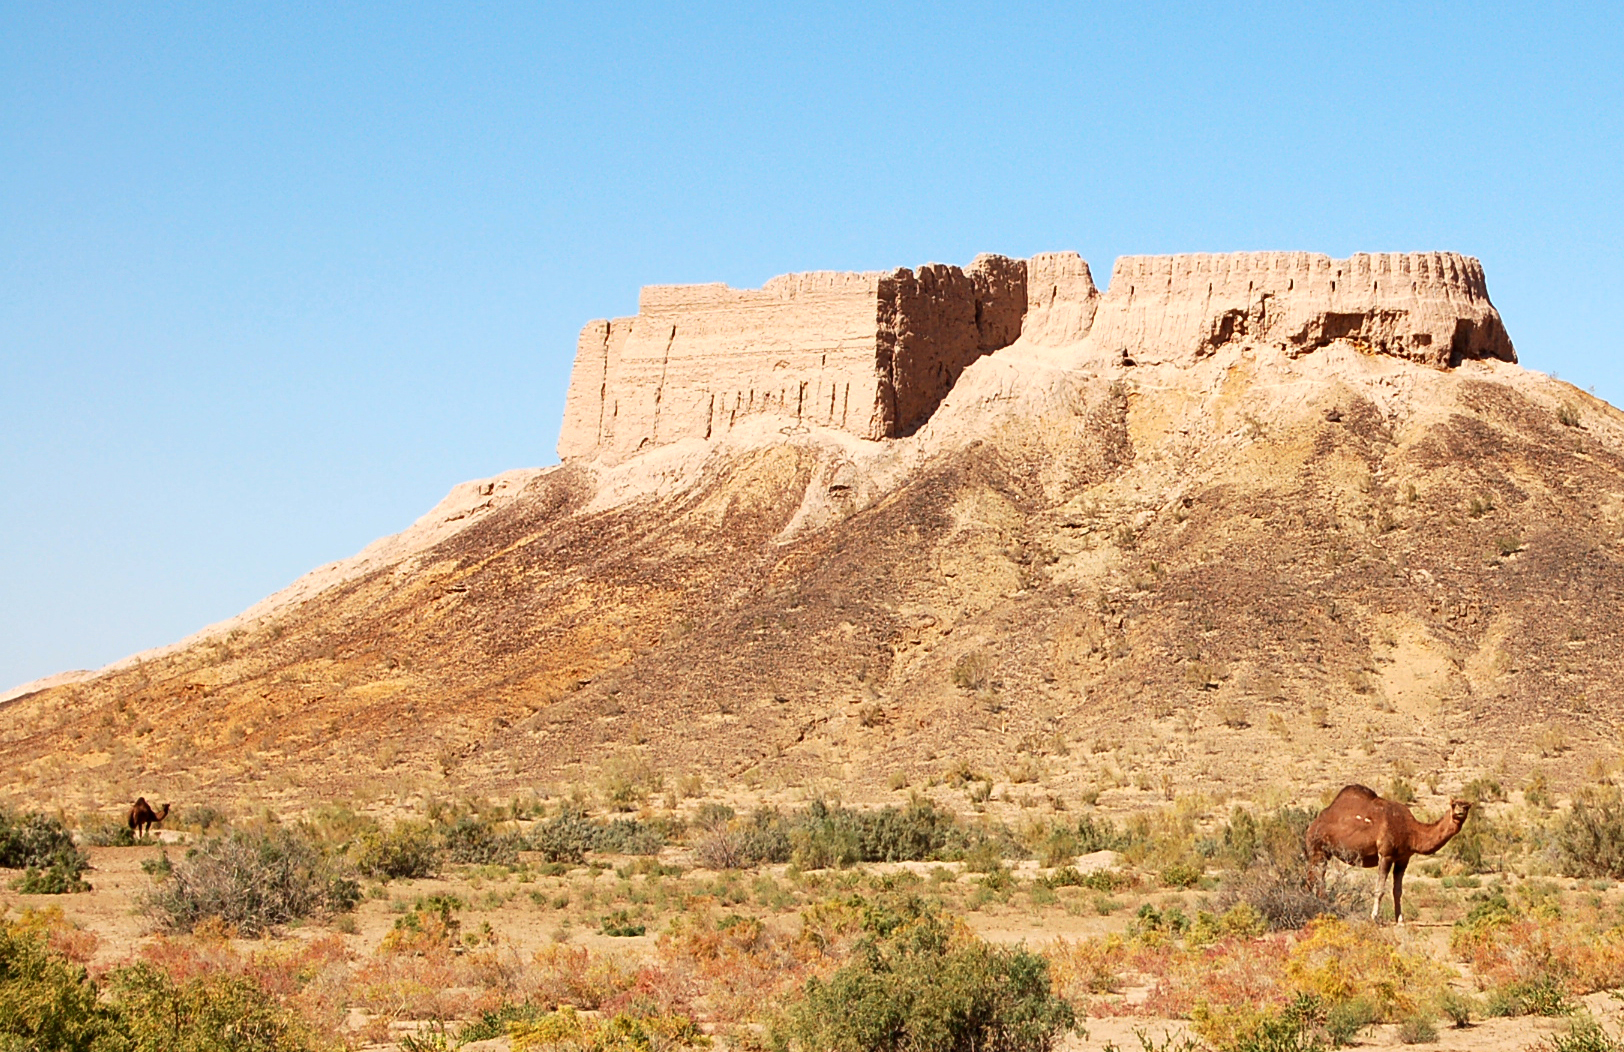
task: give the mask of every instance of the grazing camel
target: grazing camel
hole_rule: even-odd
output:
[[[155,812],[143,796],[135,801],[128,815],[128,826],[137,837],[144,838],[154,825],[160,824],[169,814],[171,807],[169,803],[163,804],[161,811]]]
[[[1391,875],[1396,924],[1402,925],[1402,881],[1409,860],[1414,854],[1431,855],[1441,848],[1461,830],[1472,803],[1458,799],[1451,800],[1449,812],[1433,823],[1419,823],[1406,805],[1383,798],[1365,786],[1355,784],[1344,787],[1328,807],[1309,824],[1305,837],[1305,846],[1317,895],[1325,896],[1325,868],[1331,856],[1351,865],[1377,869],[1376,891],[1371,920],[1378,920],[1389,871]]]

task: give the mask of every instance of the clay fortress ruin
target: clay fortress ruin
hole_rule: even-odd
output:
[[[620,460],[648,447],[722,435],[752,414],[776,414],[803,426],[835,428],[866,440],[909,436],[927,421],[965,369],[980,357],[1016,345],[1059,350],[1080,367],[1194,363],[1230,345],[1247,345],[1297,356],[1343,341],[1364,353],[1395,356],[1443,370],[1475,358],[1517,360],[1476,259],[1449,253],[1358,254],[1343,260],[1303,252],[1122,256],[1103,295],[1077,253],[1044,253],[1025,260],[982,254],[967,268],[937,264],[885,272],[815,272],[781,276],[752,291],[717,284],[644,287],[636,317],[590,322],[581,333],[558,448],[560,457]]]

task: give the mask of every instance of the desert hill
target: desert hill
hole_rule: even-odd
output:
[[[1624,588],[1624,415],[1569,385],[1520,367],[1476,261],[1447,254],[1329,257],[1266,254],[1123,258],[1103,294],[1072,253],[868,274],[795,274],[753,291],[710,286],[645,289],[638,317],[589,324],[583,332],[560,441],[562,465],[465,485],[415,526],[186,642],[0,703],[0,793],[13,800],[80,810],[135,796],[297,806],[311,802],[707,783],[871,799],[983,778],[1006,805],[1143,807],[1189,793],[1313,792],[1357,778],[1380,786],[1400,777],[1443,794],[1477,776],[1571,784],[1616,756],[1620,718],[1619,605]]]

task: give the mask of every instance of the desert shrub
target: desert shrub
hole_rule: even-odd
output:
[[[525,840],[516,834],[499,832],[493,823],[471,814],[462,814],[441,829],[440,839],[447,856],[452,862],[468,864],[515,864]]]
[[[634,819],[619,818],[610,821],[596,831],[594,849],[601,852],[634,855],[653,855],[659,853],[666,843],[666,833],[653,823]]]
[[[1108,893],[1132,886],[1134,882],[1132,877],[1119,871],[1101,869],[1083,873],[1070,866],[1062,866],[1047,876],[1039,878],[1036,883],[1050,888],[1071,887],[1081,887],[1101,892]]]
[[[1562,871],[1570,876],[1624,879],[1624,796],[1615,786],[1585,788],[1576,795],[1571,810],[1557,826],[1555,840]]]
[[[1313,995],[1301,994],[1284,1006],[1270,1010],[1261,1010],[1245,1004],[1214,1007],[1205,1003],[1198,1005],[1192,1016],[1193,1027],[1215,1052],[1320,1052],[1331,1045],[1325,1029],[1326,1009]]]
[[[605,916],[600,923],[600,930],[605,936],[614,937],[633,937],[642,936],[646,931],[646,925],[634,921],[627,910],[622,909]]]
[[[1375,1005],[1367,998],[1358,997],[1333,1006],[1326,1012],[1326,1034],[1333,1045],[1340,1047],[1352,1044],[1361,1031],[1378,1021],[1379,1015]]]
[[[1431,1017],[1423,1013],[1414,1013],[1401,1020],[1397,1028],[1397,1036],[1401,1043],[1408,1045],[1434,1043],[1439,1035],[1436,1026]]]
[[[1367,924],[1351,924],[1331,917],[1310,921],[1301,939],[1290,949],[1284,970],[1294,989],[1314,995],[1329,1006],[1361,998],[1369,1001],[1383,1021],[1396,1021],[1422,1010],[1444,989],[1453,972],[1423,952],[1402,946],[1392,931]]]
[[[367,829],[360,834],[355,860],[357,869],[366,876],[388,879],[408,879],[430,877],[436,874],[440,865],[441,846],[431,827],[423,823],[402,821],[387,829]]]
[[[1201,882],[1202,872],[1201,866],[1187,861],[1180,861],[1164,867],[1159,875],[1161,882],[1164,886],[1178,888],[1191,888]]]
[[[1480,1009],[1475,999],[1454,989],[1447,989],[1439,994],[1434,1006],[1440,1015],[1448,1019],[1453,1027],[1459,1029],[1469,1027],[1472,1013]]]
[[[820,1052],[1046,1052],[1076,1022],[1072,1007],[1052,991],[1047,960],[1022,948],[993,947],[945,923],[915,898],[888,904],[864,904],[864,940],[859,943],[850,962],[826,978],[809,978],[798,1000],[790,1006],[774,1031],[775,1042],[787,1048]]]
[[[63,823],[55,817],[37,813],[18,814],[7,810],[0,810],[0,867],[16,869],[44,868],[52,865],[58,857],[75,851],[73,840]]]
[[[695,814],[695,824],[706,831],[724,827],[736,817],[736,810],[728,805],[715,802],[705,802],[700,805]]]
[[[1106,819],[1096,819],[1085,814],[1079,818],[1076,828],[1077,854],[1086,854],[1104,850],[1123,851],[1133,844],[1134,838]]]
[[[565,808],[560,814],[531,828],[529,837],[530,849],[542,854],[546,861],[552,863],[578,864],[584,860],[585,852],[596,847],[598,830],[587,818],[584,812],[574,808]]]
[[[1223,911],[1243,903],[1257,912],[1272,931],[1294,930],[1321,916],[1345,917],[1357,912],[1360,885],[1348,878],[1347,873],[1334,868],[1326,873],[1324,899],[1311,890],[1309,867],[1304,859],[1275,861],[1260,857],[1244,870],[1224,876],[1215,899],[1215,905]]]
[[[138,898],[142,907],[165,928],[187,932],[209,917],[251,936],[275,926],[320,913],[336,913],[351,910],[359,899],[359,888],[336,861],[326,856],[301,832],[284,827],[262,832],[239,830],[203,842],[174,865],[171,875]]]
[[[1246,902],[1238,902],[1220,914],[1214,914],[1209,911],[1198,911],[1195,920],[1190,924],[1189,939],[1192,946],[1198,946],[1226,938],[1251,938],[1263,935],[1269,930],[1267,920]]]
[[[149,963],[143,962],[115,971],[108,982],[129,1052],[299,1052],[312,1047],[301,1021],[256,983],[244,977],[205,972],[179,982]]]
[[[50,865],[44,868],[28,868],[22,876],[11,883],[11,887],[22,894],[63,894],[83,892],[91,890],[90,884],[82,879],[81,875],[85,864],[80,855],[62,855]]]
[[[1451,931],[1451,949],[1467,961],[1478,983],[1491,988],[1485,1010],[1490,1014],[1551,1014],[1568,996],[1624,986],[1624,927],[1596,931],[1577,920],[1539,910],[1527,915],[1519,913],[1501,893],[1489,894]]]
[[[643,805],[651,794],[658,792],[663,784],[663,778],[642,757],[634,755],[612,757],[603,766],[601,772],[601,784],[605,801],[616,811],[629,812]]]
[[[201,833],[206,834],[212,830],[223,828],[227,823],[227,815],[220,809],[207,805],[185,807],[181,810],[172,824],[182,828],[194,829]]]
[[[547,1009],[532,1002],[513,1003],[505,1002],[496,1008],[483,1011],[476,1017],[459,1028],[456,1034],[456,1044],[460,1046],[474,1042],[498,1039],[508,1036],[511,1030],[520,1029],[515,1024],[533,1023],[549,1014]]]
[[[124,816],[112,816],[97,814],[87,814],[80,818],[78,829],[79,839],[84,844],[92,846],[132,846],[135,842],[133,834]]]
[[[952,683],[962,689],[978,691],[987,687],[993,674],[993,662],[984,651],[974,650],[960,656],[953,666],[950,675]]]
[[[860,862],[915,861],[939,857],[957,830],[953,816],[937,810],[929,801],[915,797],[905,809],[890,807],[873,811],[858,811],[815,801],[790,821],[788,830],[793,847],[793,860],[804,868],[823,868]]]
[[[1493,1017],[1510,1017],[1527,1015],[1558,1016],[1572,1014],[1574,1007],[1561,983],[1553,976],[1546,975],[1529,980],[1512,981],[1496,987],[1489,992],[1484,1014]]]
[[[0,925],[0,1050],[61,1050],[65,1052],[98,1052],[117,1048],[116,1014],[100,1002],[97,988],[83,968],[49,951],[42,933],[23,931],[13,924]]]
[[[456,944],[462,921],[456,915],[467,904],[455,895],[435,895],[417,899],[412,906],[397,918],[391,930],[380,944],[380,950],[387,954],[410,954],[423,955],[449,950]]]
[[[72,837],[59,818],[37,813],[18,814],[0,809],[0,867],[26,870],[23,876],[12,882],[12,887],[24,894],[56,894],[87,891],[90,887],[80,876],[88,865],[88,859],[74,843]]]
[[[1624,1048],[1624,1041],[1610,1033],[1598,1022],[1586,1015],[1572,1020],[1567,1034],[1552,1035],[1545,1041],[1532,1047],[1537,1052],[1621,1052]]]
[[[1302,808],[1284,808],[1259,816],[1237,806],[1219,833],[1217,854],[1234,868],[1243,870],[1261,859],[1277,866],[1300,860],[1304,857],[1303,842],[1307,827],[1314,813]]]
[[[679,1049],[708,1048],[712,1042],[688,1016],[674,1013],[642,1012],[621,1012],[602,1020],[580,1016],[572,1007],[565,1006],[531,1021],[518,1022],[510,1027],[513,1052],[674,1052]]]

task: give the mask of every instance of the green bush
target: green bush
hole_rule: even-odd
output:
[[[888,906],[858,902],[865,910],[864,936],[851,961],[826,979],[811,979],[774,1029],[775,1045],[804,1052],[1046,1052],[1076,1021],[1071,1006],[1052,992],[1046,959],[1020,948],[1007,948],[951,937],[950,928],[916,898]]]
[[[502,833],[490,822],[473,815],[464,814],[442,829],[441,838],[445,852],[451,861],[456,863],[489,865],[498,864],[512,865],[518,862],[519,852],[525,845],[524,838],[514,833]]]
[[[1571,1014],[1575,1009],[1560,982],[1551,976],[1542,976],[1536,979],[1508,983],[1495,988],[1488,996],[1484,1014],[1493,1017],[1511,1017],[1529,1015],[1551,1017]]]
[[[438,872],[441,855],[440,844],[431,826],[416,822],[398,822],[388,830],[370,829],[361,833],[356,859],[356,868],[366,876],[388,879],[410,879],[432,877]]]
[[[529,832],[530,849],[541,853],[547,862],[577,864],[583,862],[586,851],[594,849],[597,841],[597,828],[587,818],[584,812],[568,807],[557,816],[536,826]]]
[[[70,834],[61,821],[55,817],[37,813],[17,814],[7,810],[0,810],[0,867],[16,869],[43,868],[54,864],[59,856],[76,852],[76,847]]]
[[[646,931],[646,925],[634,921],[627,910],[619,910],[603,918],[600,923],[600,930],[605,936],[616,937],[633,937],[642,936]]]
[[[1471,1016],[1478,1008],[1475,999],[1454,989],[1446,989],[1437,997],[1436,1006],[1439,1013],[1449,1020],[1452,1026],[1458,1029],[1469,1027]]]
[[[1583,877],[1602,877],[1624,880],[1624,797],[1616,787],[1609,786],[1604,788],[1592,787],[1582,790],[1575,797],[1571,810],[1556,828],[1555,841],[1562,869],[1565,875]]]
[[[1360,1032],[1377,1021],[1379,1014],[1376,1004],[1364,997],[1356,997],[1332,1006],[1326,1014],[1325,1029],[1328,1038],[1333,1045],[1340,1047],[1352,1044]]]
[[[26,870],[23,876],[13,881],[11,886],[23,894],[57,894],[88,891],[91,886],[80,878],[88,864],[88,858],[74,843],[71,835],[59,818],[37,813],[18,814],[0,809],[0,867]]]
[[[1564,1035],[1553,1035],[1544,1042],[1532,1047],[1539,1052],[1624,1052],[1624,1042],[1610,1033],[1595,1020],[1587,1016],[1575,1019],[1570,1025],[1569,1032]]]
[[[293,829],[275,828],[265,832],[238,830],[205,841],[188,852],[184,860],[174,864],[171,874],[138,899],[147,912],[168,930],[189,931],[205,918],[216,918],[249,935],[257,935],[272,927],[320,913],[338,913],[352,909],[359,900],[360,888],[335,860],[325,855],[307,836]]]
[[[1401,1043],[1408,1045],[1433,1043],[1437,1040],[1438,1034],[1436,1026],[1431,1018],[1425,1014],[1417,1013],[1406,1017],[1398,1025],[1397,1036]]]
[[[1133,845],[1134,837],[1120,829],[1108,820],[1102,819],[1097,820],[1085,814],[1077,822],[1077,849],[1079,854],[1086,854],[1104,850],[1122,851]]]
[[[1093,870],[1085,874],[1070,866],[1058,868],[1047,877],[1040,878],[1036,883],[1050,888],[1071,887],[1080,887],[1102,892],[1109,893],[1129,886],[1133,883],[1132,878],[1119,872],[1110,870]]]
[[[96,985],[89,979],[85,969],[49,952],[42,936],[0,925],[0,1049],[75,1052],[109,1052],[119,1048],[116,1013],[100,1003]]]
[[[609,853],[633,855],[655,855],[664,847],[667,838],[665,832],[654,824],[636,819],[616,818],[596,830],[594,850]]]
[[[10,886],[21,894],[64,894],[90,891],[92,886],[81,878],[84,862],[80,856],[63,856],[47,868],[28,868],[23,876],[13,881]]]
[[[114,972],[108,982],[128,1052],[300,1052],[312,1047],[299,1020],[261,987],[247,978],[209,972],[180,982],[144,961]]]
[[[1331,1042],[1328,1032],[1327,1016],[1320,1001],[1312,995],[1300,994],[1293,1002],[1278,1012],[1265,1016],[1250,1030],[1240,1035],[1234,1043],[1220,1047],[1220,1052],[1322,1052]]]

